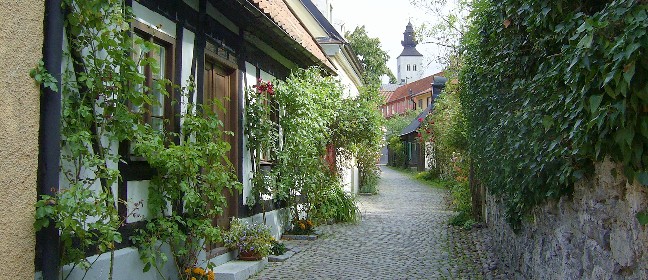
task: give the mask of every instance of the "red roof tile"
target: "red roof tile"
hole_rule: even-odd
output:
[[[410,90],[414,96],[420,94],[427,92],[431,90],[431,85],[433,82],[433,76],[443,76],[443,71],[435,74],[431,75],[410,83],[402,85],[403,86],[398,87],[386,102],[386,103],[390,103],[408,97]]]
[[[283,0],[250,0],[255,4],[279,26],[293,39],[314,55],[318,59],[322,61],[326,65],[332,69],[335,69],[316,41],[306,29],[302,25]]]

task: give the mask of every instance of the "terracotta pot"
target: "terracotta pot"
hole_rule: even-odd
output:
[[[241,260],[250,261],[254,261],[262,259],[262,257],[258,252],[254,251],[243,251],[239,252],[239,259]]]

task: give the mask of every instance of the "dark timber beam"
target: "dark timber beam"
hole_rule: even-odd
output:
[[[57,81],[58,92],[47,88],[43,88],[40,103],[39,154],[38,179],[39,194],[54,195],[59,189],[60,150],[61,136],[60,128],[61,118],[61,74],[63,39],[63,13],[60,0],[45,0],[44,43],[43,52],[45,68]],[[48,226],[37,233],[37,248],[39,248],[42,275],[45,280],[59,278],[60,255],[59,235],[53,221]]]

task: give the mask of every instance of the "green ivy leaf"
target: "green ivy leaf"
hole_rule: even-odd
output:
[[[590,48],[592,44],[593,38],[593,33],[588,33],[579,41],[578,46],[580,48]]]
[[[635,63],[633,62],[626,65],[623,70],[624,74],[623,74],[625,82],[629,84],[631,84],[630,83],[635,72]]]
[[[646,211],[642,211],[644,212],[638,212],[636,215],[636,217],[638,221],[641,225],[645,225],[648,224],[648,212]]]
[[[644,172],[640,172],[637,174],[637,178],[638,182],[644,186],[648,186],[648,172],[642,171]]]
[[[553,126],[554,122],[553,118],[549,115],[545,115],[544,117],[543,115],[542,123],[545,129],[545,131],[547,131]]]
[[[619,130],[615,135],[615,141],[620,145],[626,144],[631,147],[635,131],[630,128],[626,127]]]
[[[603,95],[594,95],[590,97],[590,108],[589,106],[590,112],[592,112],[593,113],[597,111],[601,103]]]

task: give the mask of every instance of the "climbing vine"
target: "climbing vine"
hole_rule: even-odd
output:
[[[261,80],[247,92],[245,130],[247,140],[247,148],[251,151],[253,161],[252,192],[247,205],[271,198],[276,201],[283,201],[287,203],[295,226],[309,222],[344,221],[354,221],[357,216],[357,208],[351,196],[343,191],[337,170],[326,160],[327,152],[333,147],[337,150],[342,161],[348,160],[359,153],[365,147],[377,147],[380,136],[380,126],[371,126],[380,121],[380,116],[373,109],[377,106],[376,93],[364,92],[358,97],[342,101],[343,88],[335,78],[323,76],[319,68],[298,69],[284,81],[277,81],[275,85],[270,82]],[[261,160],[272,161],[272,171],[261,171]],[[376,171],[365,168],[366,174]]]
[[[475,160],[479,175],[494,194],[502,197],[506,205],[507,218],[515,230],[519,228],[522,218],[531,208],[545,200],[571,193],[574,181],[593,171],[593,163],[608,157],[624,166],[615,172],[648,186],[648,158],[645,153],[648,147],[648,93],[648,57],[646,53],[648,38],[648,15],[646,1],[628,0],[604,1],[533,1],[509,0],[505,1],[475,1],[471,15],[472,25],[462,40],[464,66],[461,75],[461,102],[466,111],[471,155]]]
[[[169,96],[167,90],[172,88],[170,80],[156,79],[147,84],[142,68],[155,74],[160,72],[159,62],[147,54],[156,51],[156,44],[131,37],[132,9],[120,0],[90,0],[84,1],[64,0],[63,4],[66,15],[64,23],[67,46],[63,67],[62,86],[61,174],[63,181],[60,191],[52,196],[43,195],[36,204],[35,229],[40,229],[54,223],[60,234],[61,250],[61,265],[72,264],[72,271],[63,277],[68,278],[77,267],[87,272],[103,253],[110,252],[110,279],[113,275],[114,253],[117,243],[125,242],[119,230],[129,217],[139,217],[138,210],[145,210],[141,201],[123,201],[118,199],[117,182],[122,179],[118,165],[125,160],[117,151],[120,144],[129,143],[132,148],[129,156],[143,158],[157,171],[149,190],[148,209],[152,215],[146,225],[133,240],[138,244],[146,270],[166,260],[166,256],[160,253],[159,247],[164,241],[172,247],[180,278],[189,278],[181,272],[196,264],[197,257],[204,243],[220,240],[219,231],[211,223],[225,204],[221,190],[239,191],[240,187],[225,155],[230,148],[222,139],[222,124],[214,112],[187,103],[188,113],[183,116],[182,130],[180,134],[155,127],[144,120],[154,106],[160,105],[156,95]],[[54,79],[39,65],[31,74],[36,81],[50,87],[55,87]],[[121,205],[129,210],[125,217],[117,213]],[[177,90],[187,94],[193,91],[191,87]],[[96,252],[96,258],[87,258],[87,252]]]
[[[149,126],[143,127],[148,132],[137,135],[133,142],[136,153],[145,157],[150,165],[156,169],[157,174],[152,180],[149,188],[148,209],[152,216],[147,223],[145,229],[139,230],[133,240],[140,248],[141,258],[145,265],[144,272],[153,267],[161,274],[158,265],[167,261],[162,246],[169,244],[180,279],[191,279],[191,275],[181,272],[204,265],[211,269],[212,263],[200,263],[200,253],[212,244],[222,241],[221,230],[214,222],[226,205],[225,192],[233,193],[240,191],[241,186],[237,179],[234,168],[226,155],[231,148],[229,143],[224,140],[224,134],[232,134],[223,130],[223,123],[209,107],[189,103],[187,107],[187,112],[183,117],[181,136],[185,139],[178,144],[166,141],[176,136],[174,132],[160,133],[155,131]],[[193,92],[191,87],[184,92]]]
[[[118,214],[118,205],[126,202],[117,199],[115,184],[120,177],[117,167],[120,157],[113,152],[117,143],[130,139],[134,132],[134,126],[144,112],[134,113],[128,105],[133,104],[141,106],[151,102],[143,91],[135,89],[134,84],[143,83],[144,77],[136,67],[155,64],[150,61],[132,57],[133,42],[128,35],[133,12],[120,1],[81,1],[65,0],[62,5],[67,12],[65,19],[65,32],[69,50],[65,55],[68,63],[63,66],[62,81],[62,110],[61,175],[66,186],[53,196],[43,195],[36,205],[36,216],[35,227],[37,231],[53,222],[60,233],[62,264],[72,264],[72,271],[63,277],[68,277],[76,267],[87,271],[103,252],[111,252],[109,277],[112,277],[115,244],[123,241],[118,229],[124,221]],[[53,78],[40,66],[31,74],[36,80],[50,86],[54,85]],[[93,260],[86,259],[86,251],[96,250],[98,257]]]
[[[322,76],[317,68],[296,70],[283,82],[276,88],[275,98],[282,111],[279,123],[282,133],[282,147],[276,153],[276,165],[273,171],[276,175],[277,183],[275,195],[277,199],[285,200],[291,208],[293,220],[300,220],[300,209],[304,209],[308,219],[313,205],[313,201],[324,189],[330,169],[324,159],[331,134],[330,126],[336,117],[336,109],[341,99],[342,91],[340,85],[334,78]]]
[[[264,81],[260,78],[256,85],[246,91],[245,118],[245,132],[247,139],[247,147],[251,152],[252,167],[251,193],[246,204],[252,206],[264,196],[272,195],[272,188],[275,184],[272,172],[265,172],[261,170],[261,165],[263,160],[271,162],[276,155],[278,147],[278,140],[279,126],[273,117],[278,117],[276,103],[273,98],[275,93],[274,86],[271,81]],[[261,203],[263,207],[266,205]]]
[[[384,120],[379,110],[377,110],[382,103],[382,97],[376,87],[372,86],[362,87],[357,97],[350,98],[341,103],[337,109],[338,114],[332,125],[332,143],[336,149],[340,161],[339,165],[344,166],[345,161],[348,162],[355,158],[358,166],[360,179],[360,191],[368,193],[372,193],[376,192],[380,171],[376,164],[380,157],[380,150],[383,143],[383,133],[382,129]]]

